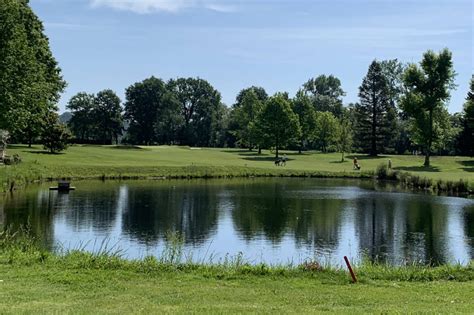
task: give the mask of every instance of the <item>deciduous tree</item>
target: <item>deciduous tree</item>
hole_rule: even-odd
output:
[[[111,144],[114,140],[118,144],[118,137],[123,133],[123,122],[121,102],[119,97],[112,90],[108,89],[97,93],[93,103],[95,104],[93,113],[97,128],[97,133],[102,141],[103,144]]]
[[[33,135],[43,121],[43,117],[46,112],[53,109],[66,85],[61,76],[61,71],[50,50],[48,39],[44,34],[44,29],[42,23],[34,13],[26,0],[1,0],[0,6],[0,128],[8,130],[16,135],[21,135],[27,132]]]
[[[453,69],[452,58],[452,54],[447,48],[437,53],[432,51],[428,51],[424,54],[419,66],[415,64],[409,65],[404,74],[404,82],[407,90],[402,99],[401,104],[403,109],[412,120],[413,124],[413,129],[416,142],[424,147],[425,159],[424,166],[430,166],[430,156],[436,141],[439,137],[442,130],[443,121],[446,117],[443,113],[445,102],[450,98],[450,91],[454,86],[454,79],[455,73]]]
[[[317,116],[310,99],[304,92],[300,90],[292,101],[292,105],[293,111],[297,114],[299,122],[301,128],[301,132],[299,140],[299,153],[301,153],[303,149],[307,149],[314,141],[316,137],[317,127]]]
[[[275,148],[275,154],[278,159],[279,156],[279,150],[292,142],[297,142],[301,132],[297,115],[292,111],[290,103],[283,94],[277,94],[268,99],[263,109],[259,114],[255,128],[261,143],[269,146]]]
[[[322,111],[320,112],[328,111],[332,113],[337,117],[341,117],[343,109],[342,98],[345,94],[341,86],[340,80],[336,77],[332,75],[327,76],[325,75],[321,75],[307,81],[303,86],[303,91],[310,96],[314,107],[316,111]]]

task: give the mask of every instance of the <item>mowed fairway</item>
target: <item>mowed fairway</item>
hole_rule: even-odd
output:
[[[0,167],[0,179],[15,175],[29,179],[36,179],[70,177],[79,178],[133,176],[222,176],[229,175],[233,176],[264,175],[315,173],[337,173],[342,176],[358,176],[361,171],[354,171],[352,165],[352,154],[348,154],[345,163],[340,163],[341,155],[337,153],[326,154],[311,152],[300,154],[296,152],[284,151],[289,160],[285,167],[274,166],[274,154],[266,150],[260,155],[253,151],[234,149],[195,148],[172,146],[130,147],[78,145],[72,146],[62,154],[48,154],[39,146],[28,147],[16,145],[9,148],[8,155],[19,154],[24,161],[19,165],[12,167]],[[453,180],[462,179],[474,184],[474,159],[466,157],[432,157],[432,166],[428,168],[423,167],[423,156],[404,155],[369,157],[357,154],[363,173],[373,172],[380,163],[387,163],[390,158],[394,169],[434,179]]]
[[[372,280],[355,285],[342,278],[324,274],[287,276],[273,276],[237,275],[228,277],[200,272],[183,273],[178,271],[168,272],[140,272],[120,269],[112,270],[82,268],[70,269],[62,267],[36,265],[30,266],[21,266],[0,264],[0,314],[36,314],[40,313],[75,314],[150,314],[173,313],[227,314],[232,313],[263,313],[270,314],[279,313],[302,314],[328,312],[349,314],[386,313],[471,313],[473,308],[472,295],[474,288],[474,281],[461,282],[451,281],[413,282]]]

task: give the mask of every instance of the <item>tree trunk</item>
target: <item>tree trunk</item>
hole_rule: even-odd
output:
[[[342,162],[344,162],[344,151],[342,151],[341,163]]]
[[[376,139],[376,107],[375,100],[373,106],[372,104],[373,109],[372,126],[371,148],[370,155],[373,156],[377,156]]]
[[[279,150],[277,145],[276,147],[276,158],[280,157],[279,156]]]
[[[425,167],[429,167],[430,165],[430,156],[432,144],[433,134],[433,110],[430,110],[429,113],[429,128],[430,128],[429,132],[429,136],[428,143],[425,154],[425,158],[424,165]]]
[[[258,154],[260,155],[262,152],[262,150],[260,146],[258,148]]]

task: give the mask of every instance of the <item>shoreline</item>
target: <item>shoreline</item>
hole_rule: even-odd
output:
[[[80,171],[64,176],[54,176],[50,177],[36,174],[32,176],[24,176],[14,173],[0,181],[0,186],[4,188],[0,193],[11,192],[33,184],[49,183],[61,180],[79,181],[86,180],[183,180],[196,179],[267,178],[303,178],[372,180],[379,183],[388,183],[400,186],[401,190],[451,196],[460,197],[468,197],[474,194],[469,183],[461,179],[452,181],[435,180],[405,172],[394,171],[380,175],[370,171],[354,172],[336,172],[316,171],[312,172],[293,170],[278,170],[254,168],[228,167],[191,166],[185,167],[160,167],[161,171],[155,170],[155,174],[144,174],[149,168],[144,168],[140,172],[125,174],[117,171],[117,167],[112,170],[104,169],[103,175],[79,175]]]

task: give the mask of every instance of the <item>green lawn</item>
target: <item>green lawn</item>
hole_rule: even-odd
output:
[[[423,168],[423,156],[383,156],[372,158],[358,154],[357,156],[362,167],[362,172],[352,170],[351,154],[345,163],[340,163],[340,153],[322,154],[313,152],[301,154],[286,152],[289,160],[286,167],[276,167],[273,163],[273,154],[265,150],[262,155],[245,150],[231,149],[191,149],[187,147],[159,146],[126,149],[113,146],[73,146],[63,153],[55,155],[47,154],[38,145],[31,148],[24,146],[11,146],[8,152],[11,155],[17,153],[22,157],[23,163],[14,167],[0,167],[0,181],[14,177],[19,181],[37,179],[71,177],[77,178],[139,176],[219,176],[229,175],[240,176],[277,174],[328,173],[344,176],[359,176],[364,173],[367,177],[380,163],[387,163],[390,158],[394,169],[408,172],[433,179],[454,180],[462,179],[474,184],[474,159],[465,157],[433,157],[431,168]]]
[[[228,277],[221,277],[217,274],[198,272],[143,272],[119,269],[113,270],[101,270],[85,268],[69,268],[39,265],[29,266],[14,266],[0,264],[0,314],[15,313],[86,313],[90,314],[105,313],[242,313],[289,313],[300,314],[326,312],[343,313],[471,313],[474,308],[473,296],[474,288],[474,281],[461,282],[440,280],[428,282],[416,282],[372,280],[359,284],[351,284],[343,277],[333,277],[325,274],[285,276],[271,275],[236,275]]]

